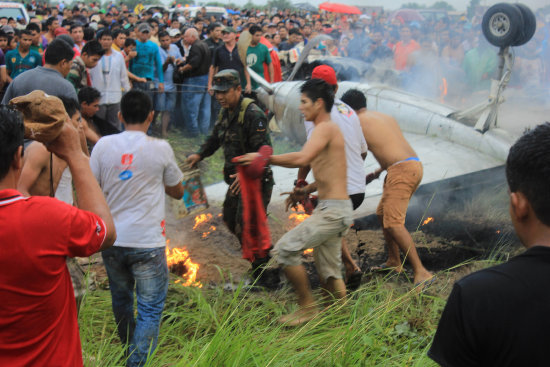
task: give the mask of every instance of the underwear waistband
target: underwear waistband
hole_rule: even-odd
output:
[[[404,162],[411,161],[416,161],[420,162],[420,159],[417,157],[410,157],[408,158],[394,163],[390,166],[394,166]]]

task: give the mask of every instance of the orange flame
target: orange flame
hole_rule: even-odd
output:
[[[208,213],[209,214],[202,214],[198,215],[194,218],[195,222],[193,229],[195,229],[200,225],[203,223],[209,222],[212,218],[212,214]]]
[[[434,218],[433,217],[429,217],[425,220],[424,221],[422,225],[425,225],[434,221]]]
[[[199,268],[199,264],[192,262],[188,251],[184,248],[171,248],[173,249],[166,248],[167,265],[170,266],[182,263],[187,270],[185,274],[183,274],[181,279],[178,279],[174,282],[186,286],[194,286],[202,289],[202,284],[196,280]]]
[[[302,204],[298,204],[296,208],[292,208],[290,209],[294,212],[290,214],[288,218],[293,220],[294,222],[294,226],[295,226],[299,224],[309,217],[310,215],[306,214],[304,208]]]
[[[448,83],[446,79],[447,78],[442,78],[441,84],[440,87],[441,93],[440,98],[440,102],[443,103],[444,103],[446,97],[448,92]]]
[[[290,209],[294,212],[289,215],[289,219],[293,220],[293,225],[295,226],[299,224],[309,217],[310,215],[306,214],[304,208],[302,204],[298,204],[296,208],[292,208]],[[309,254],[313,252],[313,249],[307,249],[303,252],[304,256],[305,254]]]

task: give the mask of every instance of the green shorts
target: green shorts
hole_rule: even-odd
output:
[[[350,200],[321,200],[318,204],[312,215],[303,222],[287,233],[279,240],[272,251],[272,256],[276,258],[278,263],[283,266],[301,265],[301,256],[304,250],[312,248],[317,270],[322,281],[326,282],[331,277],[338,279],[342,278],[341,242],[343,236],[347,233],[352,222],[352,205]]]

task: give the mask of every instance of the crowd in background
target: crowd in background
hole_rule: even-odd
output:
[[[370,70],[370,75],[381,81],[442,102],[458,104],[464,96],[477,91],[487,91],[498,67],[497,49],[484,40],[481,30],[481,17],[451,16],[410,21],[383,11],[354,15],[284,10],[269,12],[257,10],[233,9],[225,16],[209,15],[204,7],[192,17],[185,7],[168,10],[160,8],[143,9],[138,13],[122,3],[118,5],[74,4],[66,7],[63,2],[56,6],[40,3],[27,6],[31,18],[28,25],[23,18],[0,18],[0,83],[3,89],[20,74],[42,64],[49,43],[56,38],[67,40],[75,52],[75,60],[67,77],[79,92],[83,87],[86,103],[98,106],[87,138],[121,128],[117,115],[122,94],[132,88],[144,89],[153,97],[159,134],[165,135],[170,124],[183,128],[192,136],[207,133],[215,121],[219,108],[210,91],[213,73],[228,68],[236,68],[241,74],[243,91],[253,97],[258,84],[241,64],[236,43],[243,30],[253,32],[246,59],[248,66],[269,81],[285,80],[307,44],[320,35],[326,35],[311,50],[310,57],[323,59],[341,57],[355,59],[360,71]],[[529,89],[531,96],[544,98],[550,79],[550,22],[537,12],[537,30],[532,40],[516,50],[512,87]],[[90,101],[90,92],[89,87],[99,91],[99,101]]]

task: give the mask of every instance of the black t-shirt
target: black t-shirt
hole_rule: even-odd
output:
[[[246,81],[244,72],[244,68],[238,53],[238,49],[236,45],[230,53],[225,45],[219,47],[215,49],[214,54],[212,60],[212,67],[218,67],[218,72],[224,70],[229,69],[233,69],[238,71],[240,76],[241,84],[242,88],[244,89],[246,85]]]
[[[550,345],[550,248],[539,246],[531,248],[504,264],[477,272],[463,278],[455,284],[443,313],[428,356],[443,366],[550,366],[549,354],[547,349]]]
[[[184,78],[204,75],[208,74],[210,66],[210,59],[211,61],[210,51],[206,43],[200,40],[196,40],[192,45],[189,50],[189,54],[186,59],[186,63],[191,65],[192,69],[187,72],[183,75]]]
[[[223,41],[222,40],[218,40],[218,42],[216,42],[211,38],[209,38],[205,40],[205,42],[208,46],[212,56],[214,53],[215,49],[224,45]]]
[[[213,56],[212,63],[213,67],[218,67],[218,72],[223,70],[230,69],[234,69],[240,72],[244,70],[243,65],[241,61],[238,53],[238,49],[236,45],[231,52],[224,46],[216,48]]]

